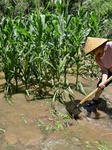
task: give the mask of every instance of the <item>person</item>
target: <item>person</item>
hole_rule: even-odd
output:
[[[112,41],[107,40],[109,39],[104,38],[88,37],[87,38],[84,50],[86,55],[89,54],[94,55],[96,63],[97,63],[101,70],[102,75],[101,78],[98,83],[97,86],[99,89],[95,94],[94,98],[88,103],[87,112],[88,110],[88,116],[90,116],[92,111],[93,112],[94,112],[96,116],[96,118],[99,118],[100,114],[97,110],[97,106],[100,102],[99,98],[102,93],[104,88],[109,85],[112,81],[111,81],[105,85],[102,83],[105,81],[111,76],[112,76]]]

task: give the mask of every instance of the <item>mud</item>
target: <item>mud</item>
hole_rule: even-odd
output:
[[[51,107],[51,100],[45,100],[27,101],[25,96],[23,93],[13,94],[12,101],[11,105],[8,101],[4,100],[3,87],[4,82],[3,75],[1,75],[0,78],[0,123],[0,150],[69,150],[67,149],[74,150],[111,150],[112,148],[112,103],[112,85],[111,85],[105,89],[101,97],[106,100],[107,106],[104,110],[99,110],[101,115],[99,119],[96,119],[93,113],[90,118],[86,116],[87,113],[85,109],[82,109],[82,113],[80,115],[80,119],[74,120],[76,119],[69,119],[68,123],[64,117],[69,114],[66,110],[64,105],[58,102],[56,104],[56,109],[59,114],[54,113]],[[88,79],[80,78],[87,92],[89,93],[96,87],[97,80]],[[76,99],[81,99],[85,96],[74,90],[75,95]],[[75,82],[73,78],[69,77],[71,82]]]

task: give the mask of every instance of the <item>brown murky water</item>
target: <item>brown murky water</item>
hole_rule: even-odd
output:
[[[101,115],[100,119],[95,119],[93,113],[90,118],[86,116],[86,111],[82,109],[82,114],[81,112],[82,119],[75,120],[71,120],[72,124],[67,127],[63,128],[65,124],[64,120],[60,117],[52,113],[51,104],[51,100],[40,100],[27,102],[25,95],[21,93],[13,95],[13,105],[9,104],[4,98],[3,90],[3,86],[2,86],[4,82],[3,75],[1,75],[0,78],[0,107],[0,150],[69,150],[112,150],[112,112],[112,85],[106,88],[103,94],[108,100],[108,110],[100,111]],[[91,79],[86,80],[81,78],[86,90],[90,92],[95,88],[96,82],[95,80],[93,83]],[[56,109],[62,114],[67,114],[64,105],[57,102]],[[85,97],[78,92],[74,91],[76,98],[81,99]],[[73,78],[71,81],[73,82]],[[92,83],[90,86],[90,82]]]

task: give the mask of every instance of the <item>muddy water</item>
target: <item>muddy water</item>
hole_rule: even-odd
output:
[[[1,93],[0,94],[0,146],[0,150],[69,150],[105,150],[111,150],[112,148],[112,111],[111,112],[112,104],[112,91],[111,93],[112,86],[107,87],[104,92],[102,96],[107,98],[108,105],[108,109],[100,111],[101,115],[99,119],[95,119],[93,113],[90,118],[86,116],[86,112],[83,108],[79,120],[72,119],[69,121],[73,122],[67,127],[61,125],[65,125],[63,119],[56,115],[52,113],[51,105],[51,101],[47,100],[27,101],[25,95],[21,93],[13,95],[13,102],[11,106],[4,98],[3,87],[4,80],[1,75],[0,84],[1,84],[0,89]],[[92,80],[86,80],[81,78],[86,90],[89,92],[95,89],[96,81],[92,82]],[[67,114],[65,107],[61,104],[57,102],[56,107],[59,113]],[[75,91],[74,91],[76,98],[80,99],[84,98],[84,96]],[[90,82],[94,83],[90,87]],[[73,83],[73,78],[72,81]]]

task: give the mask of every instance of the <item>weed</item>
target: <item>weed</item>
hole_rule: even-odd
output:
[[[7,150],[13,150],[15,146],[14,144],[11,144],[7,142],[5,147],[6,149]]]

